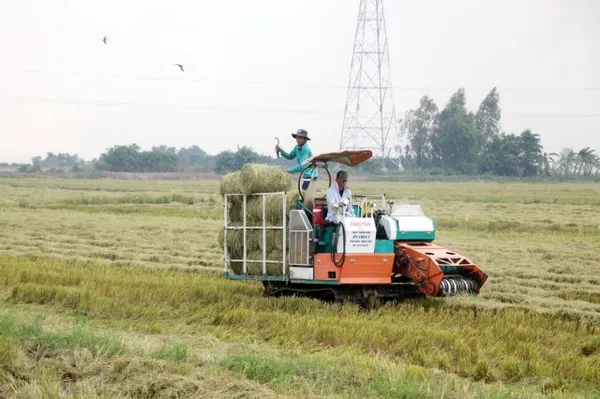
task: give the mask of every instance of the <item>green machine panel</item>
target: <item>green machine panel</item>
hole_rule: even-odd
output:
[[[404,232],[398,231],[397,236],[397,240],[408,241],[433,241],[435,238],[435,231],[429,232],[414,231],[410,231]]]
[[[394,253],[394,241],[392,240],[376,240],[375,245],[375,253]]]

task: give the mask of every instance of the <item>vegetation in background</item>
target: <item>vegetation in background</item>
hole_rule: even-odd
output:
[[[452,95],[447,105],[440,111],[435,103],[427,96],[422,97],[418,108],[407,111],[401,125],[401,135],[409,142],[403,149],[401,160],[404,167],[409,170],[442,171],[442,174],[458,174],[467,175],[486,174],[515,177],[532,177],[558,175],[567,177],[600,175],[600,156],[588,147],[577,152],[566,148],[559,154],[544,152],[539,136],[528,129],[519,134],[506,133],[502,131],[500,101],[498,91],[494,87],[480,105],[476,113],[469,112],[466,108],[466,98],[464,90],[460,89]]]
[[[396,148],[397,159],[403,166],[405,175],[449,176],[454,175],[472,176],[477,175],[528,178],[556,176],[566,179],[600,176],[600,155],[588,146],[578,151],[568,148],[563,149],[559,154],[546,152],[541,145],[539,135],[526,128],[519,134],[503,132],[501,125],[500,99],[497,89],[493,88],[479,106],[476,114],[466,109],[466,95],[464,89],[460,89],[452,95],[447,104],[440,110],[433,100],[427,96],[421,97],[418,108],[407,111],[400,124],[400,139],[407,144],[402,148]],[[48,153],[45,158],[34,157],[31,164],[19,165],[18,170],[23,173],[58,172],[64,171],[79,172],[92,170],[114,172],[157,173],[191,171],[223,174],[239,170],[247,163],[259,163],[289,165],[285,161],[257,153],[254,149],[245,146],[211,155],[198,146],[177,149],[163,145],[144,151],[137,144],[112,146],[97,158],[87,163],[76,155]],[[380,159],[372,159],[355,170],[381,177],[382,166],[393,172],[399,169],[393,162]],[[398,173],[393,173],[385,178],[398,178]]]

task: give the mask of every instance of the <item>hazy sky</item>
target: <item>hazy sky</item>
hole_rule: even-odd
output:
[[[179,147],[196,144],[212,153],[247,144],[262,152],[272,152],[274,135],[282,138],[283,147],[292,148],[291,132],[304,127],[313,138],[312,147],[315,152],[338,149],[359,0],[198,0],[194,1],[110,0],[97,1],[55,0],[0,0],[0,161],[24,161],[48,151],[76,153],[89,160],[111,145],[136,143],[143,148],[161,144]],[[394,0],[385,3],[396,108],[399,115],[418,105],[419,97],[430,94],[441,108],[458,87],[466,88],[468,106],[473,112],[493,85],[499,88],[504,131],[516,134],[528,128],[541,135],[546,150],[557,151],[566,146],[600,148],[600,1],[594,0]],[[184,64],[184,74],[173,63]],[[101,41],[106,34],[108,45]]]

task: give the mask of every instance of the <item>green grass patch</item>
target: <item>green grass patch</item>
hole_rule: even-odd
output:
[[[126,352],[126,348],[122,341],[117,338],[95,334],[88,330],[78,327],[66,332],[51,332],[45,331],[39,323],[23,323],[17,322],[14,318],[7,315],[0,315],[0,336],[4,336],[22,342],[25,348],[29,351],[42,356],[49,351],[55,351],[61,349],[78,349],[85,348],[95,355],[100,355],[109,357],[122,354]]]
[[[284,388],[306,393],[312,391],[322,395],[331,395],[335,394],[347,397],[411,398],[432,398],[439,397],[441,390],[432,385],[425,387],[423,378],[418,381],[407,378],[410,373],[406,372],[402,375],[391,376],[373,375],[371,370],[363,368],[353,367],[342,361],[324,361],[322,357],[317,359],[303,356],[292,356],[285,358],[277,357],[262,353],[249,353],[229,356],[222,361],[221,365],[251,380],[279,388]]]
[[[316,394],[320,396],[335,396],[347,398],[399,398],[482,397],[507,398],[522,397],[539,397],[538,393],[521,391],[500,385],[486,385],[481,382],[466,386],[457,377],[405,364],[394,364],[383,358],[366,358],[353,355],[348,352],[337,351],[313,354],[279,354],[261,351],[232,354],[219,361],[219,365],[246,378],[271,387],[276,391],[290,391],[304,397]]]
[[[185,362],[188,358],[188,349],[187,345],[183,344],[173,344],[169,345],[164,345],[154,351],[152,355],[153,358],[172,362],[176,363]]]

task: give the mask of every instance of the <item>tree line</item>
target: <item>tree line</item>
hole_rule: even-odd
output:
[[[197,146],[177,149],[173,147],[162,146],[154,147],[149,151],[143,151],[135,144],[127,146],[116,146],[109,149],[104,153],[100,157],[93,165],[96,170],[107,171],[142,172],[173,172],[190,170],[212,172],[222,174],[240,170],[245,163],[265,163],[269,164],[280,163],[274,158],[259,154],[251,148],[246,146],[238,147],[236,151],[227,150],[213,156],[209,154]]]
[[[68,171],[77,172],[88,170],[115,172],[124,172],[145,173],[156,172],[160,173],[189,171],[202,172],[212,172],[223,174],[239,170],[247,163],[261,163],[285,165],[285,161],[257,153],[254,149],[246,146],[238,147],[235,151],[229,150],[212,155],[195,145],[190,147],[177,149],[163,145],[153,147],[149,150],[143,150],[137,144],[119,145],[109,148],[97,159],[87,162],[75,154],[47,153],[45,157],[35,156],[30,164],[0,164],[5,167],[16,166],[21,173],[62,172]]]
[[[595,151],[588,147],[577,152],[571,149],[565,149],[559,154],[545,152],[541,144],[539,135],[528,129],[518,134],[503,132],[501,128],[501,111],[497,89],[493,88],[481,103],[476,113],[466,110],[466,96],[464,90],[460,89],[452,95],[445,107],[441,111],[433,100],[427,96],[421,97],[418,108],[407,111],[400,125],[401,138],[407,142],[403,148],[399,148],[401,163],[407,170],[441,171],[446,174],[462,174],[466,175],[485,174],[516,177],[528,177],[558,175],[565,176],[585,176],[600,175],[600,158]]]
[[[51,172],[63,170],[69,168],[74,171],[83,170],[86,161],[75,154],[61,153],[54,154],[53,152],[48,152],[45,158],[38,156],[32,158],[31,164],[25,164],[17,165],[20,172],[29,173],[40,173],[44,169],[48,170]]]
[[[509,177],[559,176],[569,178],[580,176],[600,176],[600,156],[592,149],[587,147],[578,151],[567,148],[558,153],[546,153],[541,145],[539,135],[527,129],[518,134],[502,132],[500,103],[498,91],[494,87],[480,104],[476,113],[467,110],[465,90],[459,88],[441,111],[429,96],[422,97],[417,108],[407,111],[400,123],[400,139],[407,144],[396,148],[399,160],[405,170],[436,175],[479,175],[484,174]],[[65,153],[47,153],[45,157],[33,157],[31,164],[18,165],[20,172],[38,173],[43,170],[56,171],[79,171],[90,170],[137,173],[190,171],[211,172],[222,174],[238,170],[246,163],[264,163],[290,166],[290,162],[257,153],[254,149],[245,146],[211,155],[198,146],[178,149],[162,145],[144,151],[136,144],[114,146],[108,149],[97,159],[87,162],[76,155]],[[381,173],[382,159],[372,159],[359,166],[356,170],[368,173]],[[396,169],[392,162],[385,165],[390,169]]]

